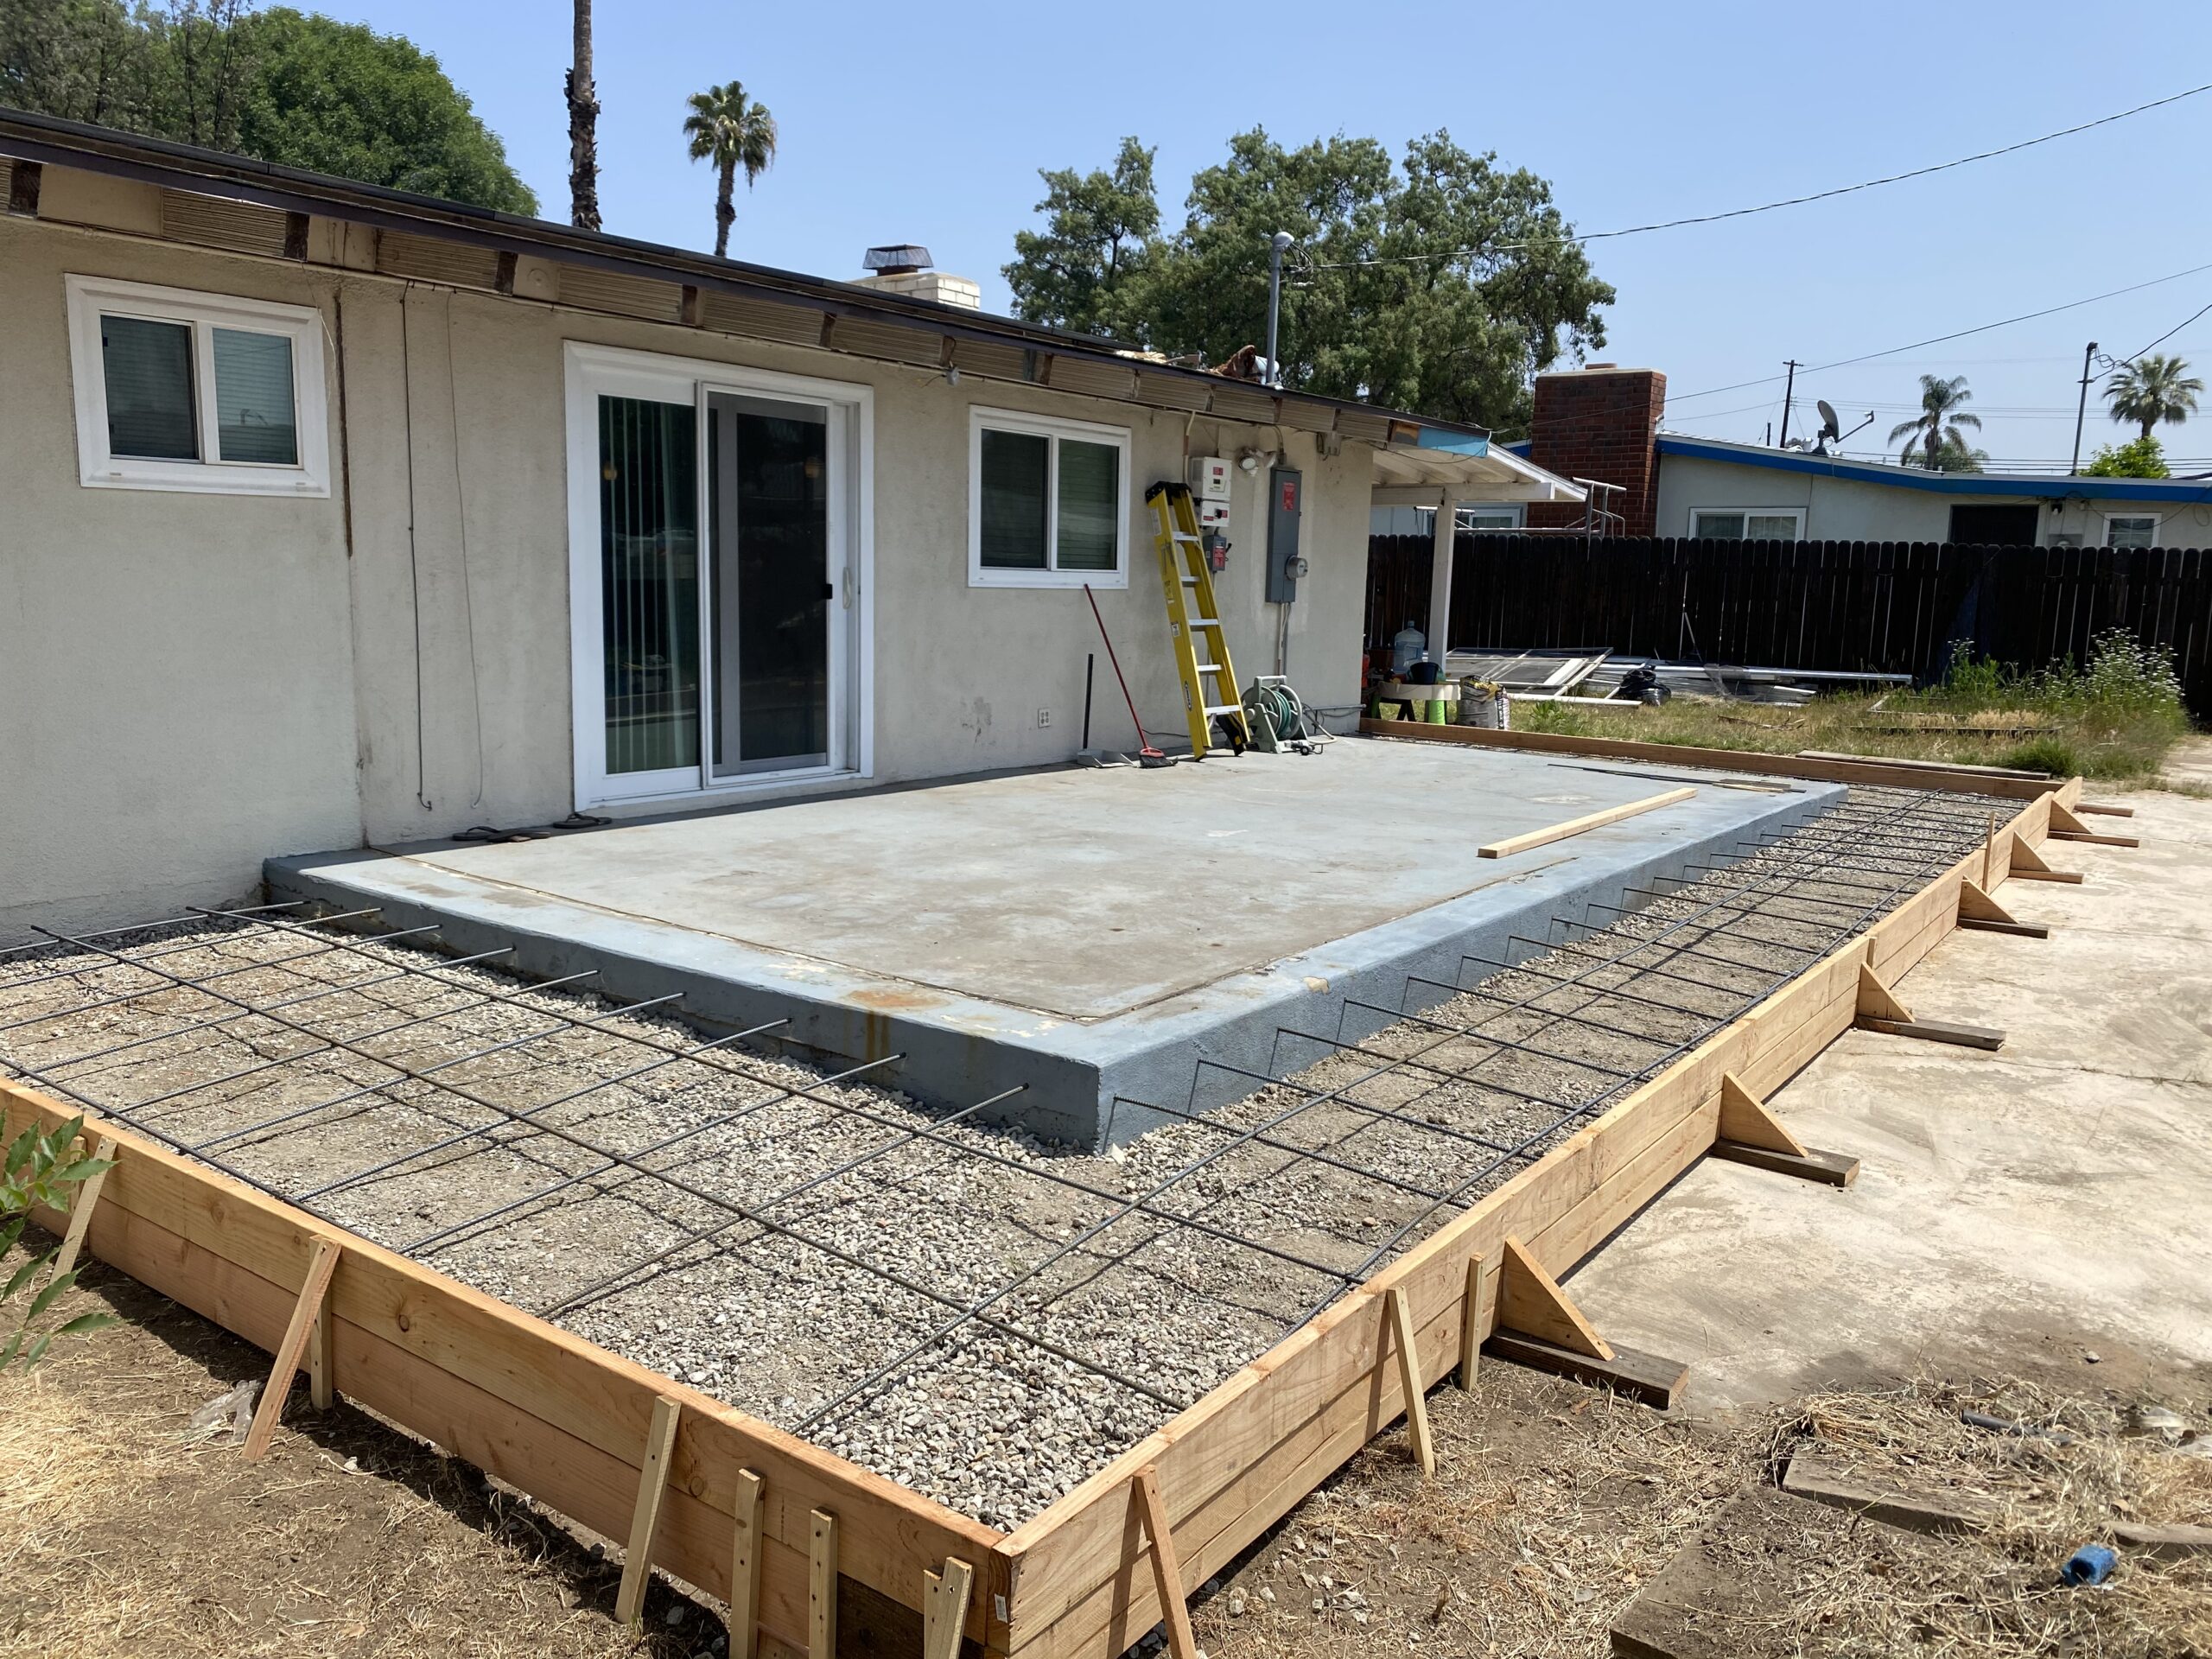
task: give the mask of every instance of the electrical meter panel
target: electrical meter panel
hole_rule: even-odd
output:
[[[1189,487],[1194,499],[1200,503],[1230,501],[1232,465],[1226,458],[1216,456],[1191,457],[1187,461]]]
[[[1300,553],[1302,509],[1302,476],[1297,470],[1280,467],[1270,468],[1266,522],[1266,600],[1270,602],[1289,604],[1296,600],[1298,579],[1306,573],[1306,562]]]

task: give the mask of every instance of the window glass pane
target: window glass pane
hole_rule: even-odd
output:
[[[297,465],[291,340],[285,336],[218,327],[212,329],[218,429],[218,453],[221,461]]]
[[[698,765],[699,626],[696,414],[692,406],[602,396],[599,400],[603,652],[606,705],[606,769],[610,775]]]
[[[981,434],[981,564],[987,569],[1044,569],[1046,566],[1046,497],[1049,440],[1043,436],[983,429]]]
[[[194,399],[191,327],[188,324],[103,315],[101,325],[110,454],[117,456],[193,461],[199,458]]]
[[[1797,534],[1797,519],[1795,514],[1754,514],[1748,517],[1745,534],[1748,539],[1772,540],[1795,540]]]
[[[1696,515],[1695,537],[1700,538],[1741,539],[1745,535],[1745,515],[1738,513],[1719,513],[1700,512]]]
[[[1119,493],[1119,451],[1113,446],[1066,439],[1059,440],[1058,543],[1057,568],[1063,570],[1113,571],[1117,563],[1117,511]]]
[[[2107,519],[2106,545],[2112,547],[2132,548],[2154,546],[2158,519],[2152,517],[2117,517]]]

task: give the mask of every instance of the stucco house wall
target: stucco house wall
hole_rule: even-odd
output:
[[[251,893],[265,855],[448,836],[468,825],[545,823],[574,808],[563,343],[577,340],[846,381],[874,387],[874,778],[879,784],[1065,760],[1080,743],[1085,653],[1097,649],[1094,741],[1134,742],[1083,591],[972,588],[967,584],[969,408],[978,404],[1127,427],[1132,445],[1128,585],[1096,594],[1147,725],[1175,735],[1183,725],[1142,489],[1184,473],[1184,455],[1265,448],[1305,474],[1304,579],[1283,641],[1287,673],[1315,703],[1357,699],[1372,452],[1262,428],[912,367],[338,270],[224,253],[40,221],[0,219],[0,308],[16,322],[0,346],[0,470],[7,506],[0,532],[0,944],[39,924],[92,927]],[[332,493],[314,500],[86,488],[79,482],[63,278],[72,272],[315,307],[325,321]],[[1262,594],[1265,472],[1237,477],[1222,600],[1240,680],[1277,670],[1281,613]],[[104,185],[105,221],[128,214],[129,190]]]

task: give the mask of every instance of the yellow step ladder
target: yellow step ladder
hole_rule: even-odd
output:
[[[1156,549],[1173,647],[1183,689],[1187,726],[1194,759],[1203,759],[1209,750],[1214,720],[1218,716],[1230,730],[1230,746],[1239,753],[1249,741],[1249,731],[1205,550],[1188,486],[1179,481],[1164,481],[1150,486],[1145,497],[1154,514]]]

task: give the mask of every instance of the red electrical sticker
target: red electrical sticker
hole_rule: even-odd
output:
[[[1281,509],[1286,512],[1297,511],[1297,484],[1291,480],[1284,480],[1281,487]]]

